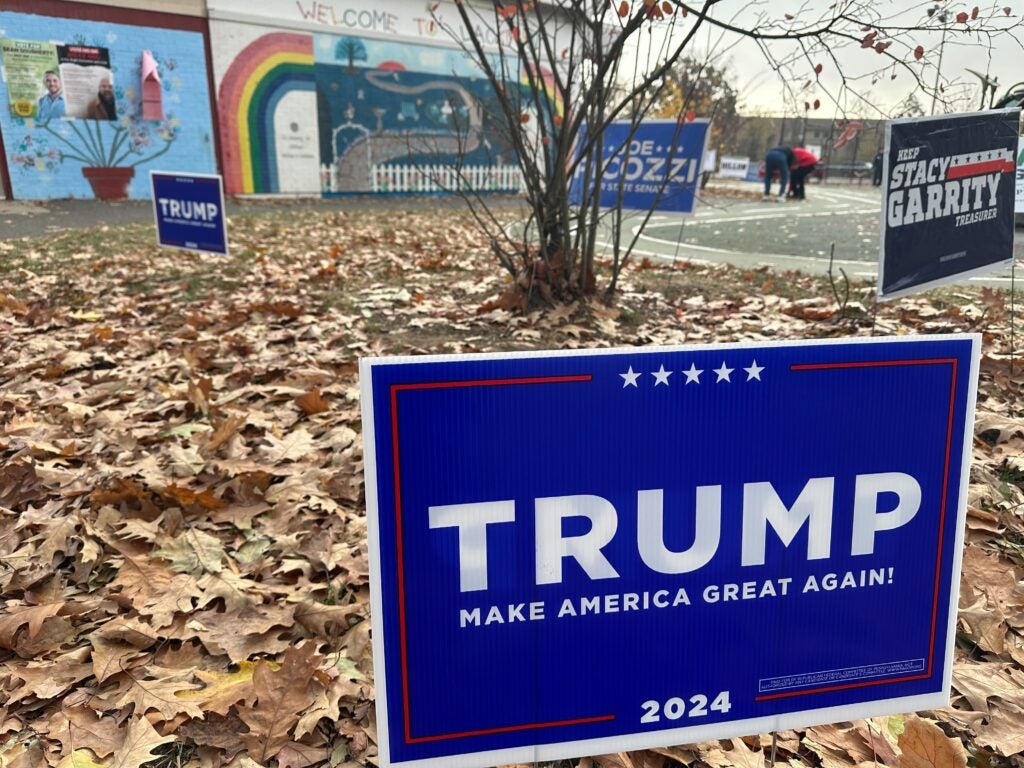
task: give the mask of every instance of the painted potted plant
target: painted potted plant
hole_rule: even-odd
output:
[[[73,160],[82,163],[82,173],[91,186],[96,197],[103,200],[118,200],[128,197],[128,187],[134,175],[136,166],[159,157],[169,150],[179,131],[179,121],[171,115],[159,122],[147,122],[123,115],[116,121],[78,120],[52,120],[39,124],[39,128],[58,142],[53,148],[59,153],[60,161]]]

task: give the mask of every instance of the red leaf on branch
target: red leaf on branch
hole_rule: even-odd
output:
[[[978,17],[979,13],[979,7],[975,6],[972,10],[971,15],[971,19],[975,21]]]
[[[965,12],[961,12],[957,14],[956,19],[957,23],[965,24],[968,20],[968,14]]]
[[[918,45],[914,50],[913,55],[915,60],[920,60],[924,55],[924,48],[922,45]]]
[[[619,6],[618,13],[619,16],[625,18],[629,13],[629,4],[626,0],[622,0]]]
[[[891,40],[886,42],[879,42],[874,45],[876,52],[880,54],[884,52],[887,48],[891,46]]]
[[[529,122],[530,120],[530,115],[527,113],[522,113],[519,118],[520,123],[525,124]]]
[[[863,38],[861,42],[861,48],[870,48],[874,46],[875,40],[877,36],[877,31],[872,31]]]
[[[1011,14],[1012,10],[1010,7],[1005,7],[1001,10],[1003,10],[1004,14],[1008,16]]]
[[[811,107],[810,103],[805,101],[804,103],[804,107],[805,111],[809,111]]]
[[[821,104],[819,99],[815,99],[813,103],[813,109],[817,110],[818,109],[819,109]]]
[[[665,15],[670,15],[674,12],[674,8],[668,0],[664,0],[662,4],[662,9]]]
[[[784,15],[786,20],[788,21],[792,21],[794,18],[795,17],[791,15],[787,13],[787,14]]]
[[[814,70],[816,74],[820,74],[823,70],[823,66],[821,63],[817,63],[819,64],[815,65]]]

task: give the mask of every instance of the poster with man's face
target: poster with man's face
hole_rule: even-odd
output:
[[[2,59],[8,93],[9,106],[12,116],[22,118],[38,118],[41,100],[55,101],[60,98],[61,88],[56,47],[52,43],[5,38],[0,40],[0,59]]]
[[[96,120],[117,120],[117,115],[115,94],[108,49],[102,47],[74,45],[58,45],[57,52],[60,74],[63,84],[67,117]]]

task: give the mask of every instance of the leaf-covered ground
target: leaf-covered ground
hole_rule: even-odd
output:
[[[0,766],[321,766],[365,766],[376,760],[357,360],[366,355],[657,344],[973,330],[985,332],[951,709],[779,733],[777,765],[835,768],[878,765],[920,768],[1024,766],[1024,432],[1021,363],[1011,373],[1009,309],[1002,294],[954,289],[884,306],[873,320],[870,288],[858,285],[842,319],[827,284],[798,275],[697,266],[630,268],[617,308],[575,306],[516,316],[501,308],[505,284],[468,218],[442,212],[311,213],[285,207],[232,222],[233,256],[226,260],[155,249],[148,226],[71,233],[40,240],[0,242],[0,686]],[[763,766],[772,740],[765,736],[582,759],[579,766]]]

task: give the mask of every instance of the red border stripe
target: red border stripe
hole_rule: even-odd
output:
[[[590,382],[594,377],[590,374],[577,375],[464,380],[394,384],[390,386],[391,414],[394,479],[398,602],[404,726],[405,742],[411,744],[474,736],[610,721],[615,719],[615,714],[610,714],[563,720],[521,724],[484,729],[414,737],[411,729],[407,647],[407,630],[405,614],[405,584],[398,418],[398,393],[402,391],[447,389],[477,387]]]
[[[946,180],[954,180],[984,174],[995,172],[1002,173],[1015,171],[1016,166],[1013,164],[1001,159],[997,159],[983,162],[978,162],[966,165],[950,167],[947,172]]]
[[[838,685],[768,694],[755,697],[755,701],[761,701],[871,686],[929,678],[932,674],[941,572],[941,554],[947,505],[948,485],[955,403],[958,362],[957,358],[934,358],[932,359],[873,361],[861,361],[834,363],[795,364],[790,366],[791,371],[804,371],[911,366],[945,364],[951,364],[951,384],[943,474],[943,484],[940,502],[940,509],[933,603],[927,671],[923,674],[857,682]]]

